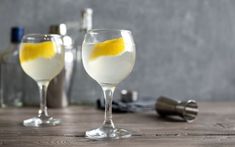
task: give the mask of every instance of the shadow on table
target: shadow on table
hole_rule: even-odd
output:
[[[183,123],[187,121],[181,119],[180,117],[174,116],[170,116],[164,117],[154,114],[146,114],[142,116],[145,117],[151,121],[154,120],[152,121],[165,122],[172,122]]]

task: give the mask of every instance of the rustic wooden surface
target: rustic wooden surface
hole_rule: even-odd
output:
[[[155,112],[128,114],[114,114],[114,120],[118,127],[119,126],[133,131],[133,137],[126,139],[107,141],[95,141],[84,138],[84,131],[89,129],[98,127],[103,122],[103,111],[98,111],[92,107],[70,107],[65,109],[49,110],[50,114],[63,120],[63,125],[54,127],[36,128],[27,128],[22,126],[21,122],[22,120],[36,115],[37,109],[28,108],[12,109],[9,108],[5,109],[0,109],[0,146],[14,147],[38,147],[45,146],[68,147],[72,146],[81,147],[159,147],[192,147],[197,146],[208,147],[235,146],[235,102],[207,102],[205,103],[199,103],[199,108],[200,110],[199,115],[195,122],[190,124],[178,121],[166,120],[157,117]]]

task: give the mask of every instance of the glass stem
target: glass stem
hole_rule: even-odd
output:
[[[38,117],[43,118],[48,118],[49,116],[47,110],[47,100],[46,98],[47,94],[47,90],[49,82],[44,82],[46,83],[38,83],[40,94],[40,109],[38,113]]]
[[[115,88],[114,86],[108,86],[104,85],[106,86],[102,86],[103,91],[105,100],[105,109],[104,124],[103,122],[104,127],[107,127],[114,128],[114,125],[112,119],[112,103],[113,95]]]

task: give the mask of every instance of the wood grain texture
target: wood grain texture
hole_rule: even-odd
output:
[[[177,121],[167,120],[157,117],[155,112],[136,113],[134,114],[114,114],[114,122],[118,125],[116,126],[127,128],[133,132],[133,137],[126,139],[107,141],[95,141],[84,138],[84,131],[100,126],[103,120],[103,112],[91,107],[69,107],[65,109],[50,109],[49,112],[55,117],[63,119],[63,124],[55,127],[33,128],[27,128],[22,126],[21,121],[37,114],[37,109],[30,108],[12,109],[9,108],[5,109],[0,109],[0,146],[15,147],[32,147],[47,146],[66,147],[71,146],[88,147],[121,147],[169,147],[173,146],[188,147],[194,147],[198,146],[207,147],[235,146],[235,102],[219,102],[213,103],[199,103],[200,112],[198,118],[192,123],[188,123]]]

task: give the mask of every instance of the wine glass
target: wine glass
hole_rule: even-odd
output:
[[[112,139],[127,138],[131,136],[131,133],[124,129],[116,128],[112,120],[112,102],[114,90],[118,83],[119,83],[130,74],[133,68],[135,61],[136,54],[135,47],[131,32],[127,30],[114,30],[110,29],[96,30],[95,29],[87,32],[84,39],[82,47],[82,59],[84,67],[89,76],[96,80],[102,88],[105,100],[105,113],[103,125],[99,128],[88,131],[86,131],[86,137],[92,139]]]
[[[23,125],[29,127],[52,126],[60,124],[62,122],[58,119],[56,119],[48,115],[46,102],[47,88],[49,83],[56,75],[60,73],[64,66],[64,49],[60,46],[62,46],[62,41],[59,35],[45,34],[30,34],[24,36],[20,45],[20,63],[23,70],[28,75],[37,82],[40,92],[40,109],[37,116],[23,121]]]

